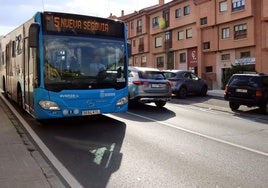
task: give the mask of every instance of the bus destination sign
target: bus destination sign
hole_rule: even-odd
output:
[[[124,30],[123,23],[121,22],[113,21],[113,20],[87,16],[69,14],[59,13],[45,12],[44,15],[44,31],[49,32],[64,33],[83,34],[100,35],[116,37],[124,37]]]

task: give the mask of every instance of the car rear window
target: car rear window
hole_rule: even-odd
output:
[[[259,87],[261,86],[260,77],[254,76],[250,76],[246,75],[244,76],[233,76],[230,81],[228,85],[231,86],[244,86]]]
[[[176,77],[176,73],[170,72],[164,72],[165,77],[168,78]]]
[[[152,71],[143,71],[145,72],[140,72],[139,76],[141,77],[139,78],[146,79],[150,79],[161,80],[165,79],[165,78],[162,72]]]

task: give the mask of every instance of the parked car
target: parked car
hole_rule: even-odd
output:
[[[193,94],[202,96],[206,96],[208,88],[208,87],[205,81],[198,77],[197,75],[190,71],[184,70],[168,70],[164,71],[164,74],[169,81],[171,81],[172,85],[172,93],[176,95],[177,97],[182,98],[186,98],[188,94]]]
[[[133,67],[129,66],[128,71],[128,75],[129,97],[129,102],[131,103],[135,102],[144,103],[149,103],[153,102],[155,103],[157,107],[163,107],[166,103],[166,102],[170,100],[172,95],[170,82],[166,79],[163,73],[157,69],[153,68],[141,67]]]
[[[253,107],[256,106],[260,108],[260,112],[264,114],[268,113],[267,112],[268,90],[268,74],[236,74],[232,75],[227,84],[225,88],[224,96],[225,100],[229,101],[229,105],[230,107],[233,111],[238,110],[241,104],[249,107]]]

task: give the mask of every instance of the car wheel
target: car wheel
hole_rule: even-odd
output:
[[[178,92],[177,95],[179,98],[186,98],[187,94],[187,90],[186,87],[181,87]]]
[[[265,102],[265,103],[259,106],[260,112],[262,114],[267,114],[267,102]]]
[[[203,86],[200,93],[201,96],[206,96],[207,94],[207,86]]]
[[[156,101],[155,103],[157,107],[161,108],[161,107],[165,106],[166,102],[167,101]]]
[[[238,110],[238,109],[240,105],[236,103],[232,102],[229,102],[229,107],[230,107],[232,111],[234,111]]]

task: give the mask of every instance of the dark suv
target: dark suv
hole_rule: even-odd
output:
[[[224,95],[225,100],[229,101],[229,105],[232,110],[234,111],[238,109],[240,105],[245,105],[249,107],[252,107],[257,106],[260,108],[260,112],[264,114],[268,113],[267,112],[266,105],[267,107],[268,95],[268,75],[266,74],[234,74],[229,80],[227,85],[226,86],[225,90]]]

